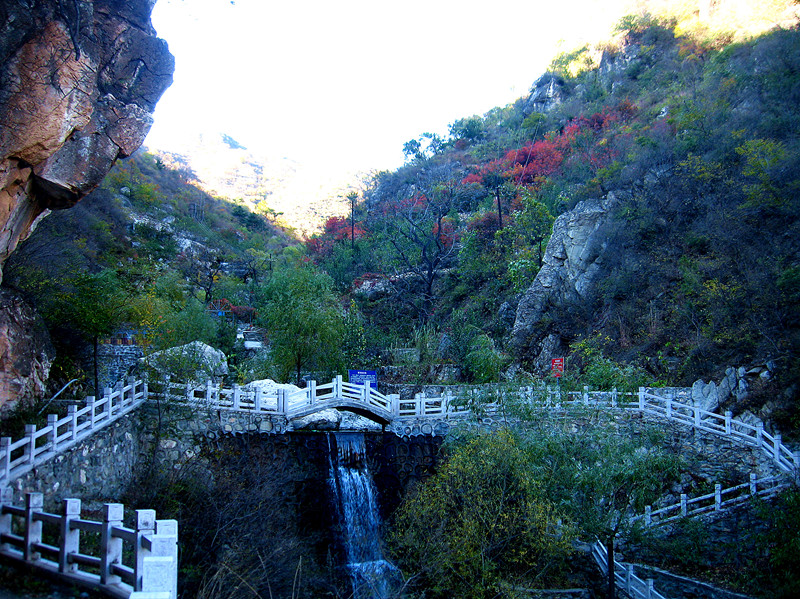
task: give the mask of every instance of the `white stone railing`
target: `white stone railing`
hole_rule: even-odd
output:
[[[36,570],[49,573],[63,580],[101,591],[111,596],[126,599],[177,599],[177,522],[173,520],[156,520],[155,510],[136,510],[135,529],[123,525],[123,505],[105,503],[102,522],[82,519],[80,499],[63,499],[59,515],[43,511],[43,497],[41,493],[26,493],[24,508],[10,505],[11,496],[7,489],[0,501],[0,556],[13,562],[22,563]]]
[[[139,380],[130,380],[127,384],[120,383],[114,388],[105,388],[103,399],[97,400],[91,396],[86,399],[83,407],[69,405],[67,416],[60,418],[54,414],[47,415],[47,425],[42,428],[32,424],[25,425],[25,436],[15,441],[8,437],[0,437],[0,488],[50,459],[62,453],[93,434],[111,424],[143,403],[148,397],[147,383]]]
[[[631,564],[622,563],[614,559],[614,570],[615,583],[618,589],[625,591],[631,599],[667,599],[664,595],[655,590],[653,584],[653,579],[648,579],[644,580],[635,575]],[[592,556],[602,571],[607,575],[609,570],[608,561],[608,552],[605,546],[598,541],[592,545],[591,550]]]

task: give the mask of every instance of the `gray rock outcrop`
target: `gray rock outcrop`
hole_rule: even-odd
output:
[[[152,124],[152,113],[159,98],[172,81],[174,62],[165,42],[157,37],[149,19],[155,0],[94,0],[78,2],[5,2],[0,5],[0,119],[0,267],[16,246],[30,234],[38,220],[51,210],[71,207],[100,183],[118,157],[128,156],[140,146]]]
[[[511,335],[512,343],[516,356],[521,359],[533,363],[537,370],[544,370],[549,367],[549,360],[566,349],[557,327],[544,321],[545,314],[551,307],[584,303],[591,296],[597,279],[602,270],[604,244],[604,236],[601,228],[607,221],[615,201],[612,193],[604,200],[589,200],[581,202],[572,210],[563,214],[556,219],[543,259],[543,265],[530,287],[526,291],[519,303]]]

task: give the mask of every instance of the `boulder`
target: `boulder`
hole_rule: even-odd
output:
[[[339,430],[340,424],[342,420],[342,415],[337,409],[325,409],[309,415],[291,420],[290,424],[293,430],[322,431],[332,431]]]
[[[149,355],[139,361],[142,365],[153,369],[162,375],[167,374],[180,380],[200,384],[204,384],[207,380],[227,375],[228,371],[227,358],[223,352],[199,341],[195,341],[185,345],[166,349]]]

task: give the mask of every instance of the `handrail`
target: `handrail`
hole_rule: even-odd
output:
[[[6,558],[107,593],[125,599],[150,598],[177,599],[177,520],[157,520],[155,510],[136,510],[135,529],[123,526],[123,504],[105,503],[101,522],[81,519],[81,499],[63,499],[60,514],[43,512],[43,495],[39,493],[26,493],[24,507],[12,506],[10,489],[6,489],[0,498],[0,555]],[[81,544],[82,532],[92,534],[99,538],[99,546],[92,543]]]
[[[0,437],[0,487],[7,485],[10,481],[23,475],[55,456],[62,453],[89,436],[111,424],[143,403],[148,397],[147,383],[140,380],[129,379],[127,386],[119,382],[115,388],[106,387],[102,398],[98,401],[93,396],[87,397],[82,408],[73,405],[69,405],[67,415],[61,418],[54,414],[47,415],[47,425],[41,429],[32,424],[25,425],[25,435],[16,441],[9,437]]]

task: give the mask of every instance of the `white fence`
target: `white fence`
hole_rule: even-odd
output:
[[[614,575],[617,588],[624,591],[633,599],[666,599],[666,597],[654,589],[653,583],[652,579],[643,580],[634,574],[633,567],[631,564],[625,564],[614,559]],[[607,576],[608,572],[608,553],[606,547],[599,541],[592,545],[591,552],[593,557],[600,568]]]
[[[146,382],[130,380],[125,386],[121,382],[114,389],[106,388],[102,399],[96,400],[93,396],[86,399],[84,407],[69,405],[67,416],[60,418],[53,414],[47,416],[47,425],[39,429],[33,424],[26,425],[24,437],[14,442],[10,437],[0,437],[0,488],[46,461],[61,453],[117,420],[140,405],[147,399],[148,391]]]
[[[10,504],[10,495],[6,490],[0,503],[0,553],[3,557],[49,573],[68,581],[101,590],[112,596],[127,599],[177,599],[177,522],[173,520],[156,520],[155,510],[136,510],[135,529],[123,526],[123,506],[119,504],[105,504],[103,511],[103,521],[94,521],[81,518],[81,503],[79,499],[64,499],[59,514],[43,512],[43,494],[27,493],[24,507],[16,507]]]

